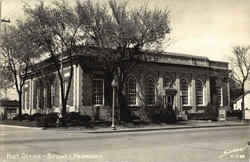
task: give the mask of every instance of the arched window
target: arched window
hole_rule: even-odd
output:
[[[128,105],[136,105],[136,78],[131,76],[130,76],[127,81],[127,91]]]
[[[188,90],[188,84],[187,80],[183,79],[181,79],[180,84],[180,89],[182,93],[182,104],[184,105],[188,105],[189,103],[189,97],[188,93],[189,95]]]
[[[153,78],[154,77],[148,76],[149,77],[145,78],[145,101],[146,105],[151,105],[155,104],[155,82]]]
[[[202,81],[198,80],[197,79],[195,83],[197,84],[195,84],[196,90],[196,101],[197,105],[203,105],[203,86]]]

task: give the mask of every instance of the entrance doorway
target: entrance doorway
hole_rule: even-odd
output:
[[[167,109],[172,109],[173,107],[173,97],[175,96],[171,95],[167,95],[166,97],[166,101],[165,104]]]
[[[164,104],[164,108],[171,110],[173,110],[174,100],[175,94],[176,96],[177,90],[175,89],[171,89],[167,88],[169,89],[165,89]]]

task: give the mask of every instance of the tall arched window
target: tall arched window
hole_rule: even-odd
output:
[[[145,78],[145,99],[146,105],[151,105],[155,104],[155,82],[153,77],[151,76],[149,76]]]
[[[196,91],[196,101],[197,105],[203,105],[203,86],[202,81],[198,80],[196,80],[196,85],[195,83]]]
[[[128,105],[136,105],[136,78],[131,76],[130,76],[127,81],[127,91]]]
[[[182,104],[184,105],[188,105],[189,103],[189,98],[188,87],[188,83],[186,79],[181,79],[180,84],[180,89],[182,93]]]

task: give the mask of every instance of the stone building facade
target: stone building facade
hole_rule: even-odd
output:
[[[131,72],[126,79],[126,94],[127,104],[130,110],[136,114],[143,107],[154,109],[161,107],[167,108],[170,107],[179,114],[185,111],[191,114],[202,114],[209,104],[215,105],[219,108],[224,107],[229,109],[230,101],[230,89],[228,79],[228,73],[229,71],[227,62],[212,61],[205,57],[173,53],[162,53],[160,54],[148,54],[149,59],[145,62],[138,63],[136,67]],[[74,111],[89,115],[93,117],[105,120],[110,120],[112,101],[112,90],[111,86],[106,84],[108,79],[104,71],[89,60],[87,62],[93,70],[88,74],[85,69],[86,61],[81,55],[75,56],[73,75],[69,98],[67,104],[67,111],[70,112]],[[33,114],[37,112],[45,113],[54,112],[60,112],[60,88],[58,79],[55,71],[51,70],[46,75],[36,74],[32,71],[24,87],[23,98],[23,113]],[[69,67],[64,67],[64,76],[66,79],[69,75]]]

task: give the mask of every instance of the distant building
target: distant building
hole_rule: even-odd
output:
[[[127,105],[131,111],[140,116],[140,108],[151,109],[156,109],[161,106],[175,110],[177,114],[184,111],[193,114],[202,114],[209,104],[217,105],[218,108],[223,107],[229,108],[230,102],[230,89],[228,79],[227,80],[229,71],[227,62],[213,61],[205,57],[174,53],[167,53],[155,54],[148,52],[149,59],[145,62],[140,62],[127,77],[126,84],[126,101]],[[74,56],[74,74],[66,110],[70,112],[74,111],[93,116],[97,115],[99,119],[109,120],[111,115],[112,95],[112,90],[111,86],[107,84],[107,80],[113,79],[107,76],[98,58],[92,59],[80,54]],[[44,69],[46,76],[43,76],[39,73],[35,71],[30,72],[29,77],[23,90],[23,112],[33,114],[37,112],[60,112],[60,88],[57,74],[49,60],[46,60],[38,64],[40,69]],[[69,69],[65,62],[64,69],[64,77],[69,78]]]
[[[11,119],[17,115],[18,111],[19,105],[18,101],[14,100],[11,100],[4,99],[0,100],[0,120]]]
[[[248,109],[250,110],[250,91],[247,91],[245,94],[244,100],[244,104],[245,110],[249,110]],[[235,99],[233,103],[234,103],[233,106],[233,110],[241,110],[242,96],[243,98],[242,94],[241,96],[236,99]]]

